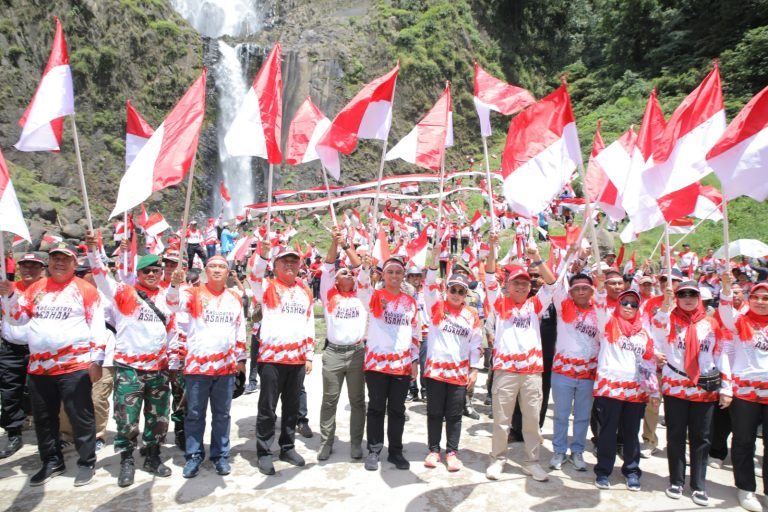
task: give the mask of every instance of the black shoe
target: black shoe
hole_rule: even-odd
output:
[[[279,459],[288,463],[295,466],[301,467],[305,465],[305,461],[303,457],[297,453],[295,449],[289,449],[291,450],[281,451],[279,455]]]
[[[6,446],[0,451],[0,459],[8,458],[18,451],[23,445],[22,435],[18,434],[16,435],[9,435]]]
[[[135,467],[135,462],[132,451],[130,452],[126,451],[121,453],[121,459],[119,477],[118,475],[117,483],[119,487],[126,487],[130,486],[134,483]]]
[[[258,458],[258,468],[261,473],[267,475],[275,475],[275,469],[273,464],[271,455],[263,455]]]
[[[508,443],[515,443],[524,442],[524,439],[521,431],[511,428],[510,429],[508,436]]]
[[[77,487],[83,486],[91,482],[94,476],[95,472],[94,468],[89,466],[79,466],[74,482],[74,486]]]
[[[474,420],[479,420],[480,416],[478,412],[471,406],[465,406],[464,408],[463,415],[470,418]]]
[[[402,470],[407,470],[410,468],[410,464],[404,457],[401,453],[389,453],[387,458],[388,462],[393,463],[397,469]]]
[[[144,470],[159,477],[169,477],[171,474],[171,469],[165,465],[163,463],[160,458],[160,447],[157,445],[147,446],[147,455],[143,467]]]
[[[297,430],[300,435],[305,438],[312,438],[314,434],[308,424],[309,423],[302,423],[304,422],[297,424]]]
[[[59,461],[50,461],[45,463],[41,469],[30,478],[30,486],[39,486],[44,484],[53,478],[65,472],[65,466],[63,462]]]
[[[364,465],[365,469],[369,471],[374,471],[378,470],[379,466],[379,454],[374,452],[370,452],[366,458]]]
[[[418,401],[418,390],[416,389],[410,388],[406,398],[406,402],[409,402]]]
[[[488,394],[484,400],[484,405],[489,406],[493,405],[492,404],[492,396]]]
[[[426,402],[427,400],[427,392],[426,388],[422,388],[421,393],[421,398],[423,402]]]
[[[185,435],[184,430],[174,430],[174,440],[175,444],[178,448],[184,452],[186,451],[186,446]]]

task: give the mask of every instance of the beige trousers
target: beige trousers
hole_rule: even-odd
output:
[[[539,429],[539,417],[542,398],[542,379],[540,373],[532,374],[525,374],[502,371],[494,371],[492,392],[493,428],[491,458],[506,461],[508,444],[508,431],[516,402],[519,402],[522,415],[522,429],[525,442],[526,463],[539,462],[539,448],[542,442],[542,438]]]

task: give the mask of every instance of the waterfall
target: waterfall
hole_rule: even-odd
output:
[[[258,7],[258,0],[170,0],[171,6],[180,14],[202,35],[213,38],[219,38],[225,35],[236,37],[245,36],[256,33],[261,27],[261,18]]]

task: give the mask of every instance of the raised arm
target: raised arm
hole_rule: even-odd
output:
[[[118,285],[109,274],[107,268],[99,256],[96,236],[90,230],[86,235],[86,244],[88,248],[87,257],[92,269],[93,277],[97,287],[101,293],[105,295],[112,302],[118,291]]]

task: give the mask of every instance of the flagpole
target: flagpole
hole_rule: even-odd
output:
[[[271,220],[272,214],[271,210],[272,204],[273,173],[273,164],[269,163],[268,177],[268,181],[267,214],[267,239],[269,239],[271,231]]]
[[[731,272],[730,255],[729,245],[730,243],[729,224],[729,220],[727,206],[727,200],[724,198],[722,203],[723,207],[723,231],[724,251],[726,270],[726,272]]]
[[[179,255],[181,260],[180,263],[181,268],[183,268],[184,251],[186,247],[186,234],[192,191],[194,171],[196,160],[196,154],[194,155],[189,172],[187,189],[182,219],[180,246]]]
[[[123,234],[123,239],[127,240],[128,230],[128,213],[126,209],[123,218],[124,223]],[[121,251],[123,262],[123,268],[127,273],[128,267],[128,251]]]
[[[563,272],[557,276],[556,283],[560,282],[566,275],[568,266],[578,250],[581,246],[581,243],[586,233],[586,230],[588,226],[589,219],[584,219],[579,235],[576,240],[574,244],[576,250],[567,258],[563,267],[566,271]],[[550,251],[554,250],[553,249],[552,243],[550,241]]]
[[[89,231],[93,232],[93,224],[90,210],[88,197],[80,149],[77,129],[76,127],[75,114],[73,113],[70,118],[72,127],[75,150],[78,168],[83,201]]]
[[[667,269],[667,287],[671,286],[672,273],[671,270],[671,251],[669,239],[669,224],[665,222],[664,229],[664,242],[667,248],[665,252],[665,265]]]
[[[599,252],[597,236],[597,228],[592,221],[592,203],[586,191],[584,191],[585,205],[585,224],[590,228],[591,234],[591,240],[593,259],[595,260],[596,268],[596,272],[601,275],[602,273],[600,262],[601,261]],[[578,168],[583,184],[585,181],[586,175],[582,163],[578,163]]]
[[[691,234],[695,232],[698,227],[706,220],[709,220],[709,217],[717,211],[719,210],[716,207],[712,212],[705,217],[701,219],[693,226],[689,232],[683,234],[680,239],[679,239],[673,244],[671,248],[675,248],[686,238]]]
[[[383,143],[376,192],[373,207],[372,218],[367,219],[370,225],[370,238],[373,242],[375,239],[376,225],[378,224],[379,212],[379,203],[383,174],[388,143],[389,131],[392,129],[390,124],[390,130],[388,130]],[[392,105],[394,102],[397,80],[395,79],[392,92]]]
[[[4,232],[0,229],[0,281],[6,280],[5,252],[4,241]]]
[[[488,197],[490,218],[491,220],[491,230],[495,229],[495,211],[493,201],[492,183],[491,176],[489,158],[487,143],[487,137],[482,136],[485,166],[486,182]]]
[[[338,225],[334,207],[334,204],[333,204],[326,170],[324,166],[321,166],[321,170],[323,177],[325,187],[327,193],[329,206],[331,219],[334,226]]]
[[[438,212],[437,210],[435,237],[435,243],[441,243],[442,234],[441,227],[442,213],[442,209],[444,186],[444,177],[445,155],[445,150],[441,156],[440,172],[438,181],[439,185]]]
[[[664,233],[662,233],[662,234],[659,238],[651,254],[648,259],[652,260],[661,244],[664,238]]]

